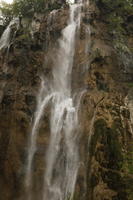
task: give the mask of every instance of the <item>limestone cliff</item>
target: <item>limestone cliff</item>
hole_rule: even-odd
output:
[[[120,51],[115,47],[114,35],[109,33],[108,21],[105,20],[104,15],[105,10],[101,5],[92,1],[83,8],[81,27],[76,42],[76,48],[74,60],[72,87],[84,91],[81,101],[80,116],[81,125],[80,136],[80,156],[81,160],[74,198],[74,200],[133,200],[133,98],[132,77],[133,69],[130,62],[131,56],[124,53],[121,59]],[[67,23],[69,11],[68,5],[64,4],[58,9],[41,14],[35,13],[33,19],[22,18],[18,29],[12,28],[12,37],[9,52],[1,49],[0,58],[0,155],[0,200],[21,200],[25,199],[25,190],[24,185],[25,167],[28,139],[30,133],[36,107],[36,97],[40,88],[41,74],[47,77],[51,77],[51,71],[58,46],[58,40],[61,36],[61,32]],[[33,168],[34,174],[34,180],[33,191],[35,200],[40,199],[41,195],[43,174],[45,170],[44,155],[48,146],[49,140],[49,109],[47,109],[42,121],[37,140],[37,151],[35,155]],[[128,32],[127,39],[128,37],[127,45],[130,49],[132,45],[132,33]],[[127,19],[129,26],[132,26],[130,20],[131,16]]]

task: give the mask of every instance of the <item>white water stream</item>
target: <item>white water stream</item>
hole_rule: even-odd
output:
[[[70,15],[67,27],[62,31],[62,37],[59,41],[59,48],[56,60],[55,66],[53,66],[53,79],[50,84],[50,91],[46,92],[46,86],[43,78],[40,92],[38,96],[38,103],[34,121],[32,129],[28,150],[28,157],[26,171],[26,187],[30,190],[32,183],[32,164],[35,152],[36,152],[36,141],[40,122],[43,115],[48,104],[51,104],[50,131],[50,141],[49,146],[47,151],[46,164],[46,169],[44,177],[44,183],[43,200],[65,200],[72,199],[74,193],[76,180],[77,176],[79,162],[78,143],[78,127],[79,129],[78,115],[79,101],[75,104],[72,93],[71,88],[71,81],[73,62],[75,50],[75,42],[77,29],[80,27],[81,10],[82,4],[80,1],[80,3],[70,4]],[[28,195],[28,200],[32,198],[32,194]]]
[[[19,20],[18,18],[14,18],[9,24],[3,33],[0,39],[0,51],[4,50],[6,53],[3,61],[2,72],[6,75],[8,71],[8,63],[7,65],[8,61],[9,50],[12,40],[14,39],[17,29],[18,31],[19,25]],[[5,81],[4,79],[0,85],[0,103],[2,100],[3,96],[3,92],[5,87],[7,83],[7,82],[6,78]],[[14,32],[13,30],[13,34],[12,31],[12,27],[15,27],[16,31]],[[12,34],[11,36],[11,32]]]
[[[16,30],[18,29],[19,25],[19,19],[18,18],[14,18],[9,24],[3,33],[0,40],[0,50],[4,48],[9,48],[11,40],[11,31],[13,26],[16,26],[17,29]]]

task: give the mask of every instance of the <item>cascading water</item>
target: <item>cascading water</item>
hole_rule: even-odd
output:
[[[57,92],[57,95],[52,99],[51,122],[51,136],[50,143],[47,154],[47,168],[45,176],[45,182],[44,199],[64,200],[70,198],[72,198],[77,175],[79,158],[78,157],[77,136],[77,132],[76,130],[78,126],[78,114],[72,98],[71,89],[71,77],[73,62],[75,43],[76,28],[79,26],[80,18],[80,14],[81,4],[75,4],[70,6],[70,19],[67,27],[63,31],[63,35],[60,41],[60,48],[58,54],[58,58],[56,66],[53,69],[53,86],[52,90]],[[55,176],[53,180],[53,171]],[[75,20],[75,14],[77,15]]]
[[[18,18],[14,18],[9,24],[3,33],[0,39],[0,51],[4,50],[2,49],[6,50],[5,52],[5,56],[3,62],[2,71],[4,75],[5,73],[5,77],[7,76],[8,68],[7,62],[8,60],[9,49],[12,41],[15,36],[17,30],[18,30],[19,26],[19,20]],[[1,93],[0,97],[1,95],[0,101],[0,103],[3,97],[3,92],[7,82],[6,78],[5,81],[4,79],[0,86],[0,95]],[[12,32],[12,27],[15,27],[16,31],[14,31]],[[12,37],[11,35],[12,34]]]
[[[0,50],[4,48],[9,48],[11,40],[11,31],[13,26],[16,25],[18,30],[19,23],[19,19],[18,18],[14,18],[9,24],[4,32],[1,37],[0,42]]]
[[[39,126],[39,123],[42,117],[43,113],[44,110],[51,98],[52,98],[53,94],[46,96],[48,97],[43,97],[44,92],[45,94],[44,82],[42,79],[42,83],[40,92],[38,97],[38,101],[37,110],[35,114],[35,118],[32,129],[31,136],[31,140],[29,145],[28,156],[28,160],[26,172],[26,186],[28,186],[29,188],[31,181],[31,170],[32,160],[34,155],[36,151],[36,142],[37,134]]]
[[[46,84],[44,84],[45,79],[42,80],[41,90],[38,97],[38,103],[34,121],[31,133],[31,136],[28,151],[28,156],[26,172],[26,184],[27,190],[31,189],[32,181],[32,165],[33,159],[36,149],[36,142],[39,125],[45,109],[50,102],[51,107],[50,130],[51,134],[50,138],[50,142],[47,153],[46,164],[46,169],[44,177],[44,190],[42,200],[65,200],[72,199],[74,192],[78,169],[79,165],[78,144],[78,114],[79,102],[75,104],[74,98],[72,94],[71,87],[71,78],[75,48],[76,30],[80,27],[81,9],[82,4],[80,0],[80,3],[70,4],[70,18],[67,26],[62,32],[62,37],[59,41],[59,45],[58,56],[54,65],[52,75],[53,79],[50,84],[50,88],[49,93],[46,88]],[[28,191],[28,199],[32,199],[32,194]]]

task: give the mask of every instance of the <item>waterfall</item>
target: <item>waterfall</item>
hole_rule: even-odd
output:
[[[19,25],[19,20],[18,18],[14,18],[9,24],[3,33],[0,39],[0,50],[1,52],[4,48],[6,50],[5,53],[5,57],[3,56],[4,57],[2,69],[3,75],[4,73],[7,77],[8,67],[8,63],[7,65],[8,61],[9,50],[11,43],[11,42],[15,36],[17,29],[18,31]],[[0,86],[0,103],[2,100],[3,96],[3,92],[7,82],[6,78],[5,80],[3,80]],[[16,29],[15,33],[14,30],[12,35],[12,28],[15,27]]]
[[[81,4],[74,4],[70,6],[70,18],[67,27],[63,30],[62,34],[62,38],[59,42],[60,46],[58,54],[57,63],[55,67],[54,65],[53,72],[53,85],[52,90],[57,92],[57,95],[53,98],[52,102],[51,115],[51,134],[50,143],[47,154],[47,167],[45,177],[45,181],[44,198],[42,199],[49,200],[47,199],[62,200],[71,199],[73,195],[77,174],[79,158],[78,156],[77,137],[78,137],[77,133],[78,123],[78,111],[74,105],[73,98],[71,92],[71,78],[74,54],[76,29],[79,25],[80,19],[80,14]],[[52,179],[55,172],[54,180]],[[75,13],[77,15],[75,18]]]
[[[0,50],[4,48],[9,48],[11,40],[11,31],[13,26],[17,26],[17,30],[18,29],[19,23],[19,19],[18,18],[14,18],[9,24],[3,33],[0,40]]]
[[[79,102],[81,98],[75,103],[74,99],[74,95],[72,95],[71,81],[73,62],[75,51],[75,47],[76,33],[80,26],[81,10],[82,4],[80,0],[80,3],[70,4],[70,15],[67,26],[62,32],[62,36],[59,42],[59,48],[57,51],[57,57],[53,67],[52,75],[53,79],[49,81],[50,89],[46,89],[45,78],[42,78],[41,90],[38,96],[37,107],[31,132],[29,145],[28,148],[28,156],[26,170],[26,176],[25,183],[29,194],[28,199],[32,199],[32,195],[30,191],[32,184],[32,166],[34,155],[36,151],[36,140],[40,122],[43,115],[46,107],[50,104],[51,108],[50,127],[50,140],[47,152],[46,161],[46,169],[44,177],[44,181],[43,200],[65,200],[72,199],[74,193],[75,187],[79,164],[78,141],[78,134],[79,124],[78,120]]]

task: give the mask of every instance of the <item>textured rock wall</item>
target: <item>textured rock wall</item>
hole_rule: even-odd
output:
[[[124,66],[120,62],[118,56],[113,46],[111,37],[108,33],[107,24],[101,20],[100,12],[94,3],[89,6],[84,8],[82,15],[83,20],[81,25],[81,29],[77,36],[75,57],[74,61],[72,86],[74,91],[78,89],[85,91],[81,100],[80,118],[81,124],[79,148],[81,160],[74,200],[132,200],[133,182],[132,154],[133,150],[132,128],[133,124],[132,117],[132,88],[128,86],[131,81],[125,81],[125,75],[123,71]],[[66,26],[68,17],[68,9],[65,5],[64,8],[54,11],[52,15],[48,13],[43,15],[35,15],[32,22],[22,19],[20,30],[18,30],[10,48],[8,56],[5,52],[1,52],[0,71],[0,82],[1,86],[0,95],[1,102],[0,107],[0,175],[1,200],[20,200],[24,199],[24,193],[25,189],[23,184],[25,172],[25,166],[28,140],[36,107],[36,99],[40,86],[40,74],[50,78],[56,51],[58,47],[58,40],[61,35],[61,30]],[[43,175],[45,168],[44,156],[49,142],[49,109],[47,109],[42,121],[37,140],[37,151],[35,155],[33,169],[34,173],[34,185],[33,189],[35,200],[40,198],[40,192],[42,188]]]

